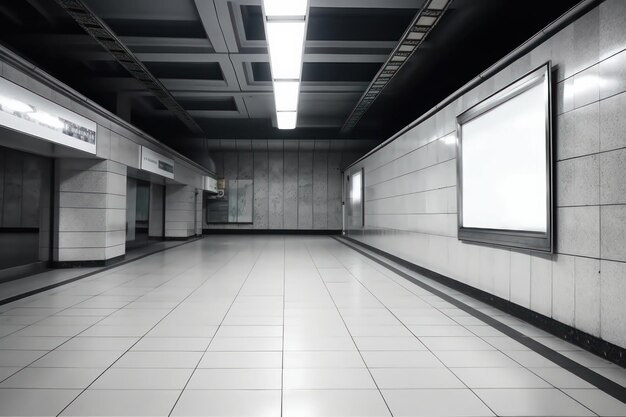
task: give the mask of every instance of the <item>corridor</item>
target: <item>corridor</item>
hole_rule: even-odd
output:
[[[427,289],[436,288],[575,361],[620,384],[626,383],[625,370],[481,303],[425,279],[420,287],[331,237],[273,236],[213,236],[168,250],[92,276],[0,307],[0,411],[1,415],[126,416],[488,416],[561,416],[626,415],[626,405]]]

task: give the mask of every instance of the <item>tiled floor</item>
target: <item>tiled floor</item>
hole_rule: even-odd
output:
[[[145,416],[444,416],[626,416],[626,405],[442,299],[328,237],[235,236],[223,237],[212,236],[1,307],[0,308],[0,415]],[[424,279],[428,283],[611,378],[624,384],[626,371],[474,300]]]

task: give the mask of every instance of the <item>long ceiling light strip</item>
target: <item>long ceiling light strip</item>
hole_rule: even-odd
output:
[[[204,131],[182,106],[175,99],[169,91],[121,41],[105,22],[94,13],[90,9],[82,0],[55,0],[59,5],[91,36],[106,50],[136,79],[142,84],[169,110],[173,113],[194,133],[204,136]]]
[[[276,111],[277,125],[279,129],[295,129],[297,122],[297,115],[306,32],[306,27],[308,12],[308,0],[263,0],[263,11],[264,23],[269,53]]]
[[[378,97],[386,86],[424,41],[430,32],[440,20],[443,15],[453,0],[426,0],[423,6],[416,15],[385,63],[378,72],[359,100],[359,101],[342,127],[342,132],[348,132],[354,128],[369,108]]]

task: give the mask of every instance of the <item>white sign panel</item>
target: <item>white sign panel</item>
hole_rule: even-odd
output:
[[[174,162],[173,160],[155,152],[148,148],[142,146],[141,151],[141,161],[140,168],[143,170],[157,174],[167,178],[174,179]]]
[[[22,87],[3,78],[0,78],[0,125],[55,143],[84,151],[96,155],[97,123],[85,118]]]
[[[213,178],[206,176],[204,178],[204,190],[205,190],[209,192],[217,194],[218,192],[217,184],[217,180]]]

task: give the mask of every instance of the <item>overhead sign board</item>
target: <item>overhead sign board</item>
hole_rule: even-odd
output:
[[[174,169],[175,165],[173,160],[149,149],[149,148],[142,146],[141,149],[141,162],[140,166],[142,170],[157,174],[167,178],[174,179]]]
[[[96,123],[65,108],[16,84],[0,77],[0,125],[44,140],[87,152],[96,155],[97,127]]]

